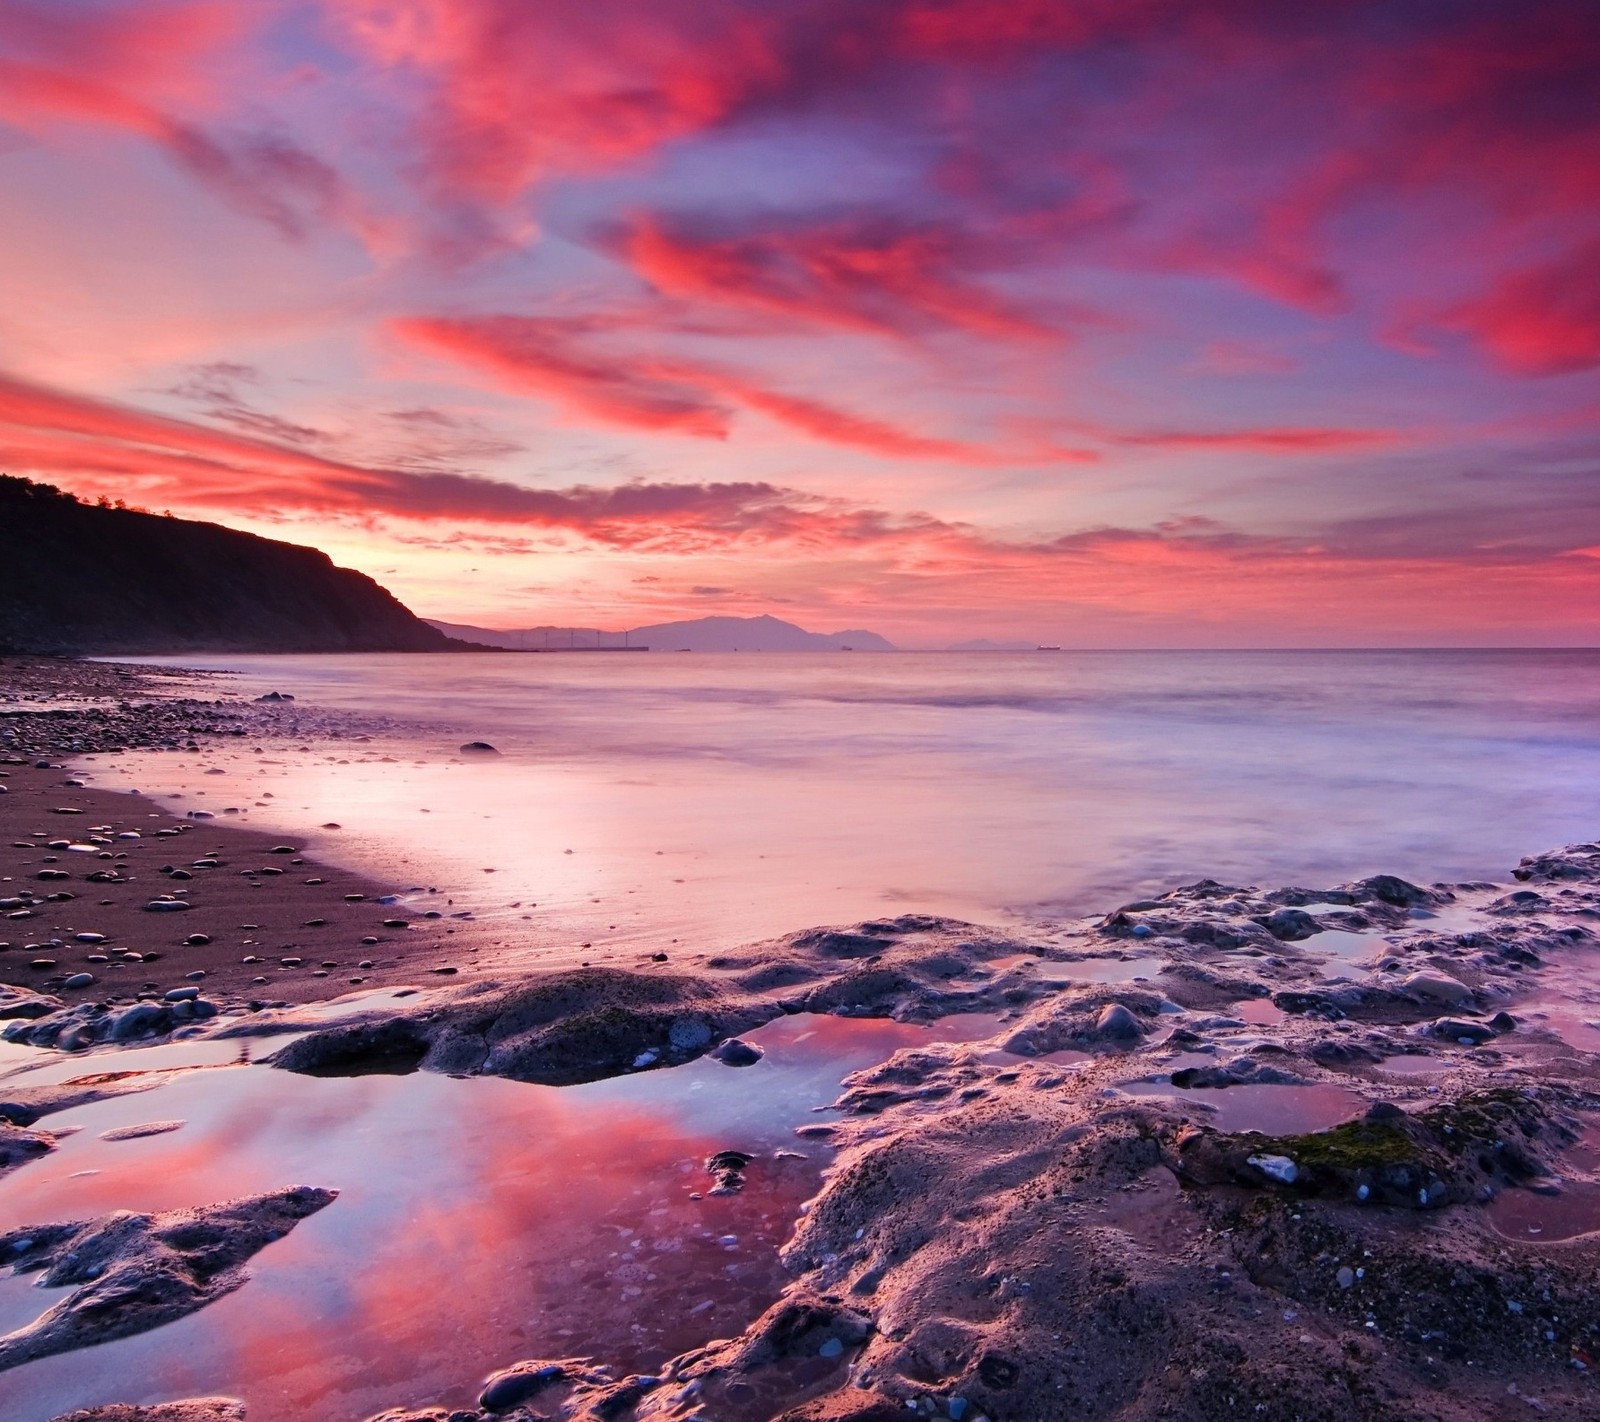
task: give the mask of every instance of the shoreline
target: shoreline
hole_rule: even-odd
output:
[[[488,1422],[524,1406],[569,1419],[685,1418],[860,1422],[915,1415],[966,1422],[1071,1419],[1455,1419],[1590,1415],[1600,1363],[1600,1054],[1600,996],[1587,956],[1600,954],[1600,846],[1580,845],[1518,865],[1513,884],[1415,885],[1385,874],[1330,889],[1255,890],[1201,882],[1128,904],[1042,945],[1000,930],[912,914],[841,928],[809,929],[712,955],[507,974],[469,924],[431,918],[385,929],[384,887],[238,825],[169,815],[143,798],[66,785],[67,770],[1,762],[0,829],[9,898],[39,894],[0,934],[47,923],[58,945],[0,951],[0,978],[32,995],[0,994],[12,1041],[71,1049],[124,1040],[97,1026],[143,1010],[142,1041],[297,1033],[271,1060],[287,1072],[429,1071],[560,1085],[665,1069],[716,1053],[773,1019],[807,1013],[920,1021],[989,1012],[989,1040],[909,1047],[847,1078],[832,1117],[801,1129],[839,1152],[781,1252],[793,1281],[741,1335],[682,1353],[648,1376],[619,1377],[599,1360],[531,1356],[488,1383],[478,1410],[397,1408],[386,1422]],[[68,712],[36,719],[41,747],[166,735],[185,717],[163,703],[96,723]],[[53,1149],[49,1116],[82,1103],[84,1086],[32,1088],[31,1119],[0,1127],[0,1175]],[[292,1006],[404,982],[429,990],[323,1021]],[[194,1405],[188,1411],[94,1409],[74,1417],[159,1422],[222,1414]],[[189,724],[235,732],[248,707],[215,702]],[[96,665],[77,687],[126,688],[142,671]],[[166,995],[190,986],[218,1015],[173,1012]],[[150,941],[157,952],[115,967],[115,948]],[[146,910],[155,892],[195,900],[189,910]],[[1546,1233],[1511,1238],[1521,1208]],[[94,982],[65,988],[80,958]],[[352,942],[375,966],[351,970]]]

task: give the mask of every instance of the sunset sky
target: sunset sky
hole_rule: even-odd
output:
[[[1600,616],[1600,3],[1564,0],[449,0],[0,0],[0,470],[321,547],[384,582],[420,614],[508,627],[548,622],[618,627],[709,613],[773,613],[816,629],[865,625],[909,646],[1015,636],[1080,646],[1596,643]]]

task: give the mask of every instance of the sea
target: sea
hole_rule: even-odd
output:
[[[184,664],[230,673],[200,694],[295,696],[284,720],[307,719],[306,749],[274,740],[102,758],[89,767],[96,785],[139,789],[173,807],[277,830],[344,862],[449,892],[457,911],[514,922],[523,947],[554,959],[679,941],[706,948],[909,911],[1039,929],[1202,877],[1240,884],[1324,887],[1383,871],[1419,881],[1506,880],[1521,856],[1600,835],[1600,650],[721,654],[623,653],[185,657]],[[314,735],[312,705],[354,714],[362,723],[335,744]],[[461,744],[482,740],[497,753],[462,753]]]
[[[1600,826],[1600,652],[1370,652],[724,655],[500,654],[211,658],[195,695],[293,695],[270,710],[289,734],[74,761],[91,784],[139,790],[197,825],[240,821],[376,873],[436,911],[485,919],[508,968],[611,959],[620,967],[679,942],[698,950],[906,911],[952,914],[1047,938],[1077,916],[1194,879],[1324,887],[1382,870],[1422,881],[1504,879],[1522,854],[1595,836]],[[386,1407],[470,1407],[484,1376],[519,1359],[584,1355],[644,1373],[711,1337],[734,1337],[778,1297],[789,1277],[777,1253],[832,1164],[832,1147],[797,1128],[825,1121],[842,1077],[907,1046],[988,1041],[1000,1019],[952,1016],[931,1024],[796,1013],[746,1035],[765,1055],[736,1071],[710,1058],[564,1088],[439,1074],[299,1076],[261,1062],[282,1039],[180,1038],[116,1053],[117,1070],[148,1073],[152,1088],[52,1115],[58,1149],[0,1180],[0,1228],[200,1205],[299,1182],[337,1187],[340,1198],[251,1260],[245,1287],[163,1328],[30,1363],[0,1379],[5,1418],[41,1422],[82,1406],[222,1394],[245,1398],[253,1422],[359,1422]],[[1354,1086],[1323,1083],[1187,1092],[1186,1102],[1230,1129],[1316,1129],[1365,1108]],[[1600,991],[1585,949],[1555,962],[1517,1015],[1583,1050],[1600,1050]],[[1511,1191],[1502,1233],[1559,1239],[1595,1226],[1593,1198],[1576,1186],[1556,1198]],[[91,1069],[84,1059],[0,1044],[0,1088],[65,1080]],[[24,1326],[64,1295],[0,1269],[0,1331]],[[1341,975],[1382,949],[1382,935],[1328,932],[1316,940]],[[708,1194],[707,1161],[733,1146],[753,1158],[745,1191]],[[1085,982],[1137,980],[1161,960],[1113,958],[1056,969]],[[1130,1095],[1172,1094],[1173,1055],[1156,1055]],[[384,987],[320,1007],[330,1019],[415,992]],[[1390,1072],[1442,1070],[1438,1056],[1413,1054],[1382,1064]],[[767,1385],[798,1395],[811,1378],[779,1369]],[[1578,1202],[1578,1223],[1551,1213],[1550,1199]]]

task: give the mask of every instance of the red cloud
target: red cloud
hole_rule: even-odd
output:
[[[1129,627],[1154,618],[1202,626],[1250,625],[1268,608],[1279,636],[1317,628],[1324,639],[1340,627],[1512,627],[1560,609],[1563,628],[1600,622],[1600,584],[1590,555],[1594,544],[1591,519],[1576,519],[1568,543],[1524,547],[1485,539],[1476,524],[1465,525],[1449,547],[1415,541],[1416,521],[1396,518],[1388,527],[1333,529],[1323,537],[1244,533],[1194,518],[1147,529],[1099,528],[1051,539],[1008,542],[968,526],[917,514],[900,515],[758,482],[537,489],[456,474],[425,474],[365,467],[0,377],[0,456],[12,470],[51,475],[80,492],[205,509],[365,518],[378,515],[454,528],[462,523],[536,532],[538,540],[491,532],[481,545],[519,552],[564,535],[612,549],[705,555],[759,546],[774,558],[823,560],[837,585],[843,565],[854,569],[855,597],[884,596],[904,607],[955,606],[972,615],[991,608],[1008,616],[1110,615]]]
[[[392,0],[328,0],[328,5],[371,59],[430,78],[436,84],[425,137],[431,179],[442,187],[502,199],[549,173],[593,171],[631,160],[724,119],[776,74],[761,14],[725,0],[659,0],[648,7],[622,0]]]
[[[1465,304],[1446,316],[1441,324],[1470,333],[1506,368],[1528,375],[1561,375],[1600,367],[1600,238],[1575,246],[1555,260],[1512,273],[1502,279],[1482,298]]]
[[[818,401],[773,390],[731,371],[678,358],[595,354],[582,340],[607,326],[603,320],[501,316],[459,318],[412,318],[394,323],[391,328],[402,340],[443,353],[486,372],[505,387],[547,397],[574,413],[608,425],[717,438],[728,436],[730,405],[744,406],[820,440],[891,458],[924,458],[985,466],[1089,461],[1093,452],[1041,444],[1017,449],[923,435],[885,421],[851,413]]]
[[[621,250],[637,272],[663,292],[770,312],[848,329],[909,334],[943,326],[1003,339],[1050,340],[1059,332],[966,279],[966,272],[992,264],[975,241],[948,225],[912,224],[889,218],[855,218],[725,236],[672,229],[657,216],[636,217],[622,236]]]
[[[611,425],[655,431],[668,431],[719,439],[728,435],[730,412],[708,395],[702,382],[679,379],[662,363],[636,359],[631,364],[586,353],[574,338],[575,332],[591,329],[583,323],[553,318],[486,316],[469,318],[416,318],[395,322],[391,329],[405,341],[430,348],[485,371],[504,384],[551,398],[569,410]]]
[[[370,227],[358,200],[332,166],[280,134],[223,136],[202,126],[195,114],[211,115],[225,102],[220,76],[225,57],[237,49],[255,23],[247,7],[218,0],[152,0],[74,8],[14,0],[0,19],[0,117],[36,135],[63,121],[100,125],[136,134],[157,144],[179,167],[239,212],[264,220],[292,239],[305,236],[313,222],[343,217],[360,230]]]

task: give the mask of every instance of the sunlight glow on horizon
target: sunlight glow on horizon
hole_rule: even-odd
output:
[[[1421,8],[1391,0],[1301,11],[1260,0],[760,0],[267,0],[13,0],[0,11],[0,165],[8,178],[8,220],[0,231],[0,470],[315,546],[376,577],[422,615],[495,626],[629,626],[714,613],[777,615],[816,628],[868,626],[907,646],[1013,636],[1078,646],[1592,644],[1600,637],[1600,399],[1600,12],[1582,0]]]

